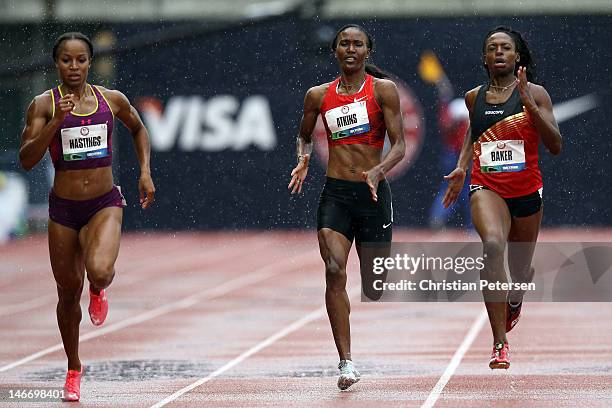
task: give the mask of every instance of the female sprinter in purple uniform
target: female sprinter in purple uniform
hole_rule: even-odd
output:
[[[89,314],[93,325],[101,325],[107,316],[108,306],[105,290],[113,280],[115,263],[119,249],[123,209],[126,204],[119,187],[114,185],[112,170],[112,134],[115,115],[132,133],[141,171],[139,182],[140,202],[143,209],[149,208],[154,199],[155,188],[151,177],[149,161],[150,153],[149,136],[137,112],[122,92],[88,84],[87,79],[93,55],[92,42],[84,34],[72,32],[61,35],[55,42],[52,55],[59,74],[60,85],[34,98],[28,109],[20,146],[20,162],[24,169],[30,170],[41,160],[48,148],[55,168],[54,184],[49,194],[49,216],[48,233],[50,260],[58,292],[57,319],[68,362],[64,400],[77,401],[80,397],[80,382],[83,369],[78,353],[79,327],[81,317],[80,300],[86,270],[90,295]]]

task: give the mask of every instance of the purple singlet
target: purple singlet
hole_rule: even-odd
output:
[[[49,149],[53,164],[56,170],[69,170],[86,169],[111,166],[112,160],[112,145],[113,113],[108,103],[98,88],[87,84],[96,99],[96,108],[88,114],[80,114],[68,112],[62,124],[56,133],[50,145]],[[52,95],[53,111],[59,108],[59,100],[63,95],[59,87],[51,89]]]

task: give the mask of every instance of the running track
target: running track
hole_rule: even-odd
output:
[[[100,407],[204,406],[217,407],[307,406],[396,407],[543,407],[612,407],[612,317],[610,303],[528,303],[519,325],[510,335],[512,368],[493,372],[487,366],[492,337],[480,303],[360,303],[355,253],[351,254],[349,277],[352,299],[353,358],[363,377],[348,393],[336,390],[337,357],[323,303],[324,277],[314,232],[296,232],[137,234],[123,236],[115,281],[109,291],[110,315],[103,327],[94,328],[87,317],[87,294],[83,295],[83,320],[81,324],[81,358],[86,367],[80,403],[69,406]],[[34,236],[0,248],[0,392],[6,397],[7,388],[62,387],[66,364],[55,319],[56,294],[48,262],[46,236]],[[550,230],[542,232],[541,240],[612,241],[612,231]],[[433,236],[427,231],[400,231],[394,233],[394,241],[465,240],[460,233]],[[0,406],[43,406],[38,403],[16,403],[0,399]],[[66,406],[58,401],[44,406]]]

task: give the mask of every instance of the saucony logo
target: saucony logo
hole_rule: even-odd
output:
[[[553,105],[553,111],[558,124],[571,119],[598,106],[598,100],[595,93],[572,99]],[[504,113],[504,110],[485,110],[484,115],[500,115]]]

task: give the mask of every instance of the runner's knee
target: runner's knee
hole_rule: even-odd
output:
[[[58,306],[69,307],[80,301],[80,296],[82,291],[83,281],[82,279],[76,279],[69,282],[57,283],[58,301]]]
[[[483,252],[486,260],[491,260],[502,259],[505,249],[506,242],[500,237],[490,236],[492,237],[486,237],[483,241]]]
[[[326,282],[328,288],[339,289],[344,289],[346,282],[346,270],[345,266],[341,264],[332,258],[326,261]]]
[[[114,277],[114,265],[100,257],[93,257],[87,260],[86,267],[88,278],[91,284],[98,288],[105,288],[109,286],[112,281]]]

